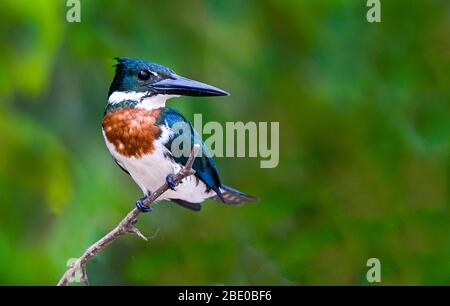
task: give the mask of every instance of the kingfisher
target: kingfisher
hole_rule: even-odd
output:
[[[170,201],[194,211],[201,211],[201,203],[207,199],[212,199],[224,204],[237,205],[257,201],[255,198],[228,186],[222,183],[216,166],[208,149],[190,123],[184,116],[174,109],[166,107],[166,100],[181,96],[229,96],[227,92],[216,87],[180,76],[172,70],[161,65],[142,60],[130,58],[114,58],[117,61],[115,75],[109,89],[108,100],[102,123],[102,132],[108,149],[117,165],[128,174],[141,189],[144,196],[136,201],[136,207],[144,213],[152,210],[144,201],[154,191],[167,181],[169,188],[159,199]],[[200,144],[199,153],[192,164],[196,174],[184,178],[178,185],[174,181],[174,176],[186,163],[194,144]],[[188,142],[182,142],[182,147],[186,144],[188,154],[182,154],[173,148],[174,141],[180,138]],[[187,127],[180,130],[180,126]]]

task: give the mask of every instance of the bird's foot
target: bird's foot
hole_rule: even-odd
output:
[[[166,183],[167,183],[169,188],[174,191],[176,190],[176,186],[180,183],[175,183],[174,178],[175,175],[174,174],[171,174],[167,175],[166,179]]]
[[[140,210],[140,211],[144,213],[152,211],[152,208],[148,205],[143,202],[150,196],[148,194],[147,196],[137,200],[136,203],[136,208]]]

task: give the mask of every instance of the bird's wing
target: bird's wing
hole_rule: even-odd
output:
[[[200,144],[200,150],[199,155],[194,159],[193,168],[196,171],[195,176],[205,183],[207,187],[215,191],[220,198],[222,197],[220,189],[219,189],[222,185],[216,166],[206,146],[203,142],[201,138],[192,126],[190,122],[185,119],[184,116],[175,110],[170,108],[165,108],[160,116],[160,122],[157,124],[165,124],[174,132],[167,143],[163,145],[171,152],[173,140],[178,137],[190,137],[190,141],[185,142],[190,144],[190,148],[189,153],[192,149],[194,144]],[[188,157],[183,155],[179,157],[173,156],[175,161],[184,165],[186,164]],[[188,133],[184,133],[182,129],[177,130],[172,128],[178,123],[183,123],[188,130]]]

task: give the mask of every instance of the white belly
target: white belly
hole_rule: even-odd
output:
[[[145,194],[151,193],[165,183],[167,175],[176,173],[181,169],[179,165],[163,155],[170,153],[163,144],[155,140],[155,149],[152,154],[147,154],[139,158],[131,157],[127,157],[117,152],[114,146],[104,136],[107,147],[112,155],[122,167],[128,171],[133,179]],[[177,186],[175,191],[171,190],[166,191],[159,199],[180,199],[194,203],[199,203],[215,195],[215,191],[206,192],[207,186],[193,175],[184,179],[181,184]]]

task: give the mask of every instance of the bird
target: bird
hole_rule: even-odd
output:
[[[130,176],[142,191],[144,196],[136,201],[136,207],[142,212],[148,212],[153,209],[144,202],[162,184],[167,183],[169,188],[158,200],[167,200],[193,211],[201,211],[201,203],[209,198],[223,204],[238,205],[250,202],[256,202],[257,198],[246,194],[222,183],[218,170],[208,149],[189,121],[175,109],[166,106],[166,101],[172,98],[183,96],[205,97],[210,96],[229,96],[226,91],[210,85],[180,76],[171,69],[158,64],[139,59],[121,57],[117,57],[114,77],[109,89],[107,103],[102,122],[102,133],[107,147],[117,165]],[[188,140],[179,146],[189,153],[195,143],[200,145],[199,153],[194,160],[192,168],[196,174],[184,178],[178,185],[174,181],[174,175],[186,164],[189,154],[179,154],[173,147],[175,139]]]

